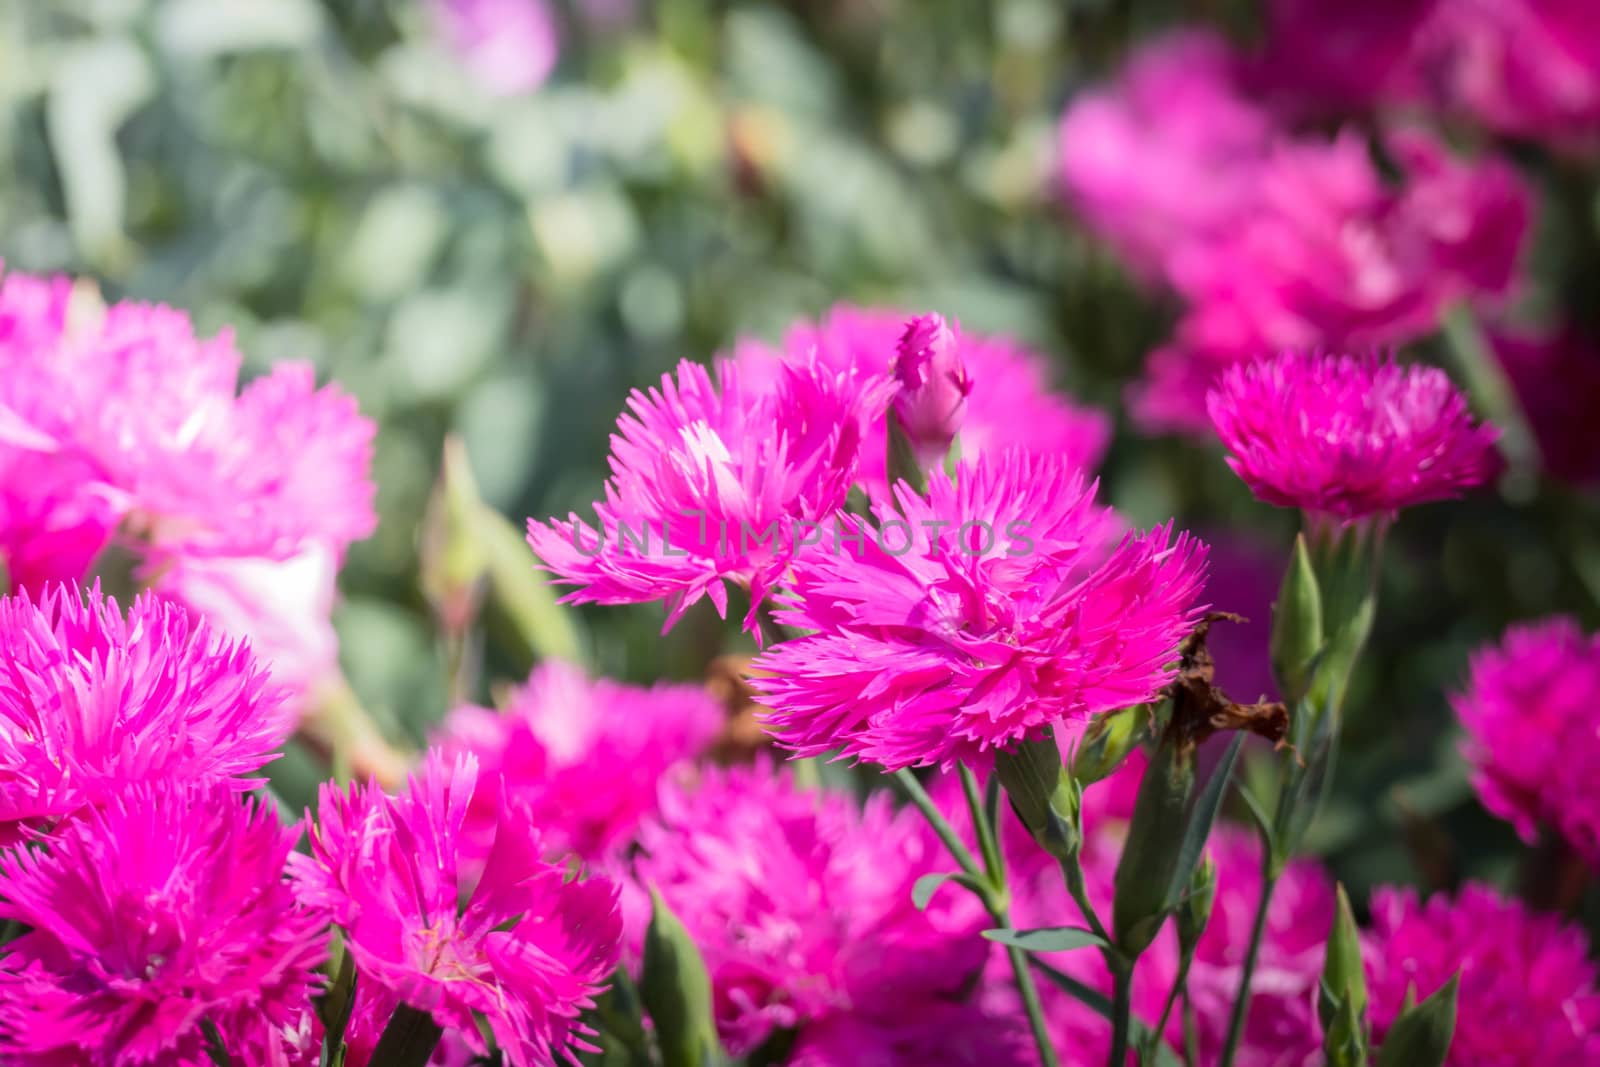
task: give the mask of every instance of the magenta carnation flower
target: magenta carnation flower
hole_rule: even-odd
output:
[[[1434,331],[1442,309],[1457,299],[1488,307],[1507,295],[1530,218],[1530,192],[1509,166],[1497,160],[1471,162],[1454,159],[1421,130],[1390,134],[1385,145],[1404,173],[1398,186],[1384,182],[1363,139],[1348,133],[1330,142],[1293,142],[1280,145],[1262,167],[1249,211],[1214,240],[1188,242],[1172,257],[1173,286],[1188,305],[1172,344],[1158,351],[1130,399],[1136,417],[1150,429],[1196,431],[1205,429],[1205,393],[1228,366],[1286,349],[1361,348],[1401,344]]]
[[[1369,988],[1369,1013],[1378,1047],[1413,987],[1420,1002],[1461,972],[1456,1028],[1446,1062],[1447,1067],[1542,1067],[1547,1064],[1587,1064],[1600,1062],[1600,992],[1586,937],[1578,927],[1564,924],[1558,917],[1539,915],[1481,885],[1468,885],[1452,900],[1440,894],[1422,903],[1411,890],[1378,889],[1372,899],[1372,928],[1364,940],[1363,953]]]
[[[1600,729],[1593,710],[1600,697],[1600,639],[1584,634],[1572,618],[1556,618],[1508,630],[1501,644],[1481,650],[1472,659],[1468,689],[1453,700],[1468,734],[1464,752],[1474,768],[1474,786],[1487,809],[1512,823],[1524,839],[1532,844],[1541,825],[1553,827],[1594,867],[1600,870],[1600,808],[1591,799],[1596,768],[1600,768]]]
[[[100,807],[66,823],[47,842],[16,847],[0,856],[0,917],[19,923],[27,931],[6,945],[0,960],[0,1060],[9,1063],[76,1065],[118,1064],[207,1067],[205,1024],[214,1026],[233,1062],[245,1067],[315,1064],[319,1042],[309,998],[322,982],[317,969],[327,953],[322,919],[299,907],[283,870],[300,829],[284,829],[274,808],[219,787],[164,783],[132,786]]]
[[[1453,497],[1487,480],[1497,468],[1495,428],[1474,422],[1466,400],[1440,369],[1422,366],[1401,366],[1388,359],[1288,352],[1265,361],[1231,367],[1208,398],[1208,410],[1234,470],[1262,501],[1344,521],[1391,515],[1406,506]]]
[[[1111,420],[1104,412],[1080,405],[1051,388],[1048,359],[1008,337],[959,331],[959,357],[969,384],[959,434],[961,455],[969,459],[1008,447],[1059,457],[1073,467],[1089,471],[1098,467],[1111,440]],[[818,361],[839,373],[864,375],[873,382],[893,378],[898,347],[912,316],[904,312],[839,305],[818,322],[800,322],[790,329],[779,349],[755,341],[741,341],[731,356],[746,387],[770,391],[785,359],[803,358],[814,352]],[[886,422],[880,418],[867,432],[861,446],[858,479],[874,499],[888,499]]]
[[[433,6],[447,42],[470,74],[487,91],[500,96],[517,95],[538,88],[550,74],[560,53],[556,22],[545,0],[433,0]]]
[[[119,530],[147,552],[154,571],[176,554],[287,557],[312,540],[335,545],[336,553],[374,527],[373,488],[368,472],[374,426],[357,413],[353,400],[334,388],[316,390],[310,366],[286,363],[237,392],[241,360],[228,333],[207,341],[196,337],[186,314],[163,306],[122,303],[104,309],[60,280],[47,282],[11,274],[0,287],[0,468],[8,485],[0,495],[0,541],[15,583],[34,589],[46,580],[80,578],[93,558]]]
[[[1062,186],[1071,204],[1095,234],[1108,242],[1131,268],[1148,279],[1165,278],[1175,251],[1182,245],[1219,236],[1255,206],[1257,177],[1275,136],[1270,116],[1237,85],[1234,57],[1221,37],[1206,31],[1185,31],[1143,44],[1111,86],[1076,95],[1061,121],[1058,136]]]
[[[455,709],[445,721],[435,742],[448,755],[470,751],[480,763],[482,783],[468,808],[464,830],[464,849],[486,858],[500,812],[500,789],[532,813],[548,848],[596,862],[613,857],[631,842],[640,820],[655,809],[659,781],[675,767],[698,756],[717,737],[725,718],[722,708],[702,687],[687,685],[630,686],[604,679],[591,681],[577,668],[554,660],[541,666],[509,698],[504,712],[469,706]]]
[[[792,595],[783,601],[776,618],[806,635],[780,644],[758,660],[755,684],[772,710],[766,721],[780,743],[805,757],[836,752],[889,768],[979,761],[1052,725],[1147,701],[1173,677],[1178,644],[1197,618],[1206,550],[1196,541],[1165,526],[1110,546],[1116,521],[1094,501],[1094,489],[1057,460],[1012,453],[961,465],[954,481],[936,473],[925,499],[900,486],[899,513],[880,505],[876,525],[853,517],[842,519],[839,534],[795,559]]]
[[[1378,106],[1417,101],[1425,89],[1418,64],[1421,46],[1430,36],[1434,13],[1442,6],[1439,0],[1271,0],[1265,5],[1266,37],[1259,54],[1248,62],[1248,80],[1257,91],[1289,104],[1294,111],[1319,115],[1350,113]]]
[[[744,625],[754,630],[757,609],[787,565],[796,545],[842,504],[856,475],[859,449],[869,427],[880,421],[894,387],[887,379],[876,380],[808,358],[783,363],[774,388],[759,392],[743,384],[739,367],[725,361],[712,373],[687,360],[655,390],[635,392],[612,440],[611,477],[604,500],[595,504],[598,529],[578,518],[529,523],[529,543],[559,581],[579,587],[565,599],[582,603],[618,604],[665,600],[668,628],[704,596],[725,616],[728,580],[749,588],[752,605]]]
[[[147,594],[136,599],[125,618],[114,599],[57,586],[37,601],[24,594],[0,599],[0,736],[0,832],[15,832],[20,822],[44,822],[105,801],[130,783],[170,780],[226,783],[237,791],[258,783],[244,778],[271,760],[291,729],[278,695],[244,646],[227,642],[204,624],[193,623],[179,607]]]
[[[513,1067],[545,1064],[584,1045],[578,1020],[617,963],[621,932],[615,888],[603,879],[571,881],[566,866],[543,859],[543,843],[528,811],[505,796],[488,860],[464,908],[460,853],[468,809],[478,783],[477,761],[467,755],[450,762],[434,750],[400,796],[387,797],[375,783],[343,790],[325,784],[319,795],[319,820],[311,835],[311,854],[290,860],[302,899],[341,926],[362,982],[432,1016],[436,1023],[481,1056],[488,1051],[473,1016],[483,1015],[499,1049]]]
[[[643,826],[634,872],[640,888],[654,887],[688,929],[710,972],[718,1031],[731,1054],[744,1056],[778,1029],[797,1030],[796,1053],[802,1063],[831,1067],[892,1063],[974,1064],[991,1062],[975,1036],[984,1021],[964,1000],[973,980],[984,966],[988,944],[977,936],[986,918],[973,897],[961,892],[942,893],[922,912],[911,900],[917,878],[949,868],[950,859],[916,811],[892,809],[887,794],[875,794],[862,809],[849,796],[799,789],[788,776],[763,762],[749,768],[709,771],[697,787],[670,781],[663,789],[661,812]],[[899,1050],[921,1049],[931,1058],[909,1061],[893,1058]],[[990,1025],[996,1054],[1004,1047],[1002,1026]]]

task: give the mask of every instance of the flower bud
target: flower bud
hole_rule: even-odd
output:
[[[911,319],[899,343],[894,368],[900,389],[893,403],[895,417],[912,446],[918,462],[926,469],[940,463],[952,446],[964,420],[967,397],[973,387],[962,359],[959,337],[940,315],[930,314]]]
[[[1181,952],[1185,958],[1191,958],[1209,920],[1215,900],[1217,888],[1217,866],[1208,854],[1196,868],[1190,880],[1186,896],[1175,917],[1175,923]]]

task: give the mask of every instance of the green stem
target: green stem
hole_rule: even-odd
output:
[[[1263,857],[1263,875],[1262,888],[1256,911],[1251,935],[1241,973],[1240,985],[1233,1006],[1226,1041],[1218,1063],[1220,1067],[1231,1067],[1244,1029],[1248,1011],[1253,973],[1257,963],[1269,913],[1271,900],[1280,875],[1269,851]]]
[[[984,880],[992,892],[983,899],[992,920],[1001,929],[1012,929],[1008,906],[1009,894],[1002,856],[974,774],[964,763],[959,770],[966,800],[985,865]],[[1007,945],[1007,955],[1039,1054],[1041,1067],[1059,1067],[1059,1060],[1048,1032],[1037,987],[1032,975],[1026,951]]]
[[[426,1067],[442,1037],[442,1029],[429,1013],[402,1003],[396,1009],[385,1028],[371,1057],[371,1063],[385,1067]]]
[[[1197,1020],[1192,999],[1185,990],[1183,1012],[1184,1054],[1188,1067],[1200,1067],[1198,1029]]]
[[[1088,896],[1084,873],[1078,856],[1075,852],[1070,858],[1062,858],[1060,865],[1069,894],[1078,907],[1091,932],[1108,943],[1114,943],[1114,939],[1104,925]],[[1107,959],[1108,965],[1113,965],[1109,953]]]
[[[1126,1067],[1128,1048],[1128,1036],[1131,1018],[1131,999],[1132,965],[1124,963],[1112,968],[1113,986],[1112,1011],[1112,1039],[1110,1055],[1107,1062],[1110,1067]]]
[[[968,806],[974,823],[981,856],[992,884],[1004,885],[1004,862],[997,844],[995,832],[990,823],[974,772],[964,763],[959,766],[959,773]]]
[[[957,833],[940,812],[921,784],[910,770],[903,768],[895,772],[895,777],[907,794],[911,802],[923,815],[964,873],[987,882],[985,874]]]
[[[1152,1059],[1156,1045],[1163,1040],[1170,1017],[1179,996],[1184,994],[1187,1004],[1186,991],[1186,983],[1192,960],[1192,953],[1188,953],[1181,959],[1179,969],[1174,982],[1167,996],[1157,1024],[1147,1035],[1142,1053],[1141,1062]]]

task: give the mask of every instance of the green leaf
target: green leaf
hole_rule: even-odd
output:
[[[1227,749],[1197,798],[1193,808],[1180,845],[1177,862],[1169,881],[1166,902],[1167,909],[1174,909],[1181,903],[1196,869],[1200,862],[1206,842],[1220,810],[1223,798],[1231,781],[1234,766],[1246,735],[1239,731],[1234,736]]]
[[[325,1036],[321,1063],[325,1067],[339,1067],[344,1058],[344,1036],[353,1010],[357,973],[353,957],[346,946],[341,955],[340,966],[334,981],[318,1002],[318,1011],[324,1026]]]
[[[1165,739],[1155,752],[1141,782],[1127,836],[1114,878],[1113,907],[1113,928],[1116,944],[1130,960],[1137,957],[1153,940],[1171,907],[1169,890],[1177,870],[1190,817],[1195,778],[1194,751]]]
[[[232,1067],[232,1060],[224,1041],[215,1023],[208,1019],[201,1019],[200,1028],[205,1039],[205,1050],[208,1057],[217,1067]]]
[[[1273,674],[1284,700],[1292,706],[1308,692],[1315,663],[1323,648],[1324,638],[1322,597],[1304,534],[1298,536],[1274,606],[1270,648]]]
[[[919,910],[925,910],[938,889],[947,882],[953,882],[981,895],[985,892],[985,888],[979,880],[963,872],[949,872],[924,875],[917,879],[913,886],[912,895],[913,902]]]
[[[1088,930],[1074,927],[1052,927],[1023,930],[1004,928],[982,930],[982,936],[990,941],[1031,952],[1047,952],[1066,951],[1083,947],[1110,947],[1108,942]]]
[[[1388,1031],[1377,1058],[1377,1067],[1441,1067],[1448,1053],[1455,1029],[1459,983],[1459,973],[1445,985],[1425,1000],[1401,1014]]]
[[[508,619],[528,653],[540,659],[559,659],[575,663],[584,663],[583,643],[571,613],[558,602],[558,595],[535,565],[522,534],[512,523],[493,509],[486,507],[481,510],[478,530],[488,567],[490,594],[495,607]]]
[[[652,918],[646,933],[640,987],[641,999],[654,1025],[663,1067],[706,1067],[724,1062],[714,1023],[711,983],[701,954],[676,916],[652,886]]]

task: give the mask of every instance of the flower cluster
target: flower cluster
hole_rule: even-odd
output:
[[[1595,769],[1600,766],[1600,732],[1593,714],[1594,701],[1600,698],[1600,640],[1584,633],[1573,619],[1559,618],[1510,629],[1500,644],[1479,651],[1472,661],[1468,688],[1455,699],[1455,708],[1468,732],[1465,755],[1474,768],[1474,785],[1488,810],[1512,822],[1524,839],[1533,843],[1541,826],[1553,827],[1592,865],[1600,869],[1600,813],[1587,799]]]
[[[1415,127],[1384,131],[1378,145],[1399,176],[1386,181],[1366,140],[1350,129],[1330,139],[1288,131],[1255,98],[1243,78],[1243,64],[1219,39],[1195,33],[1157,42],[1133,60],[1118,85],[1075,102],[1062,121],[1062,171],[1067,193],[1090,226],[1111,242],[1137,272],[1172,287],[1186,306],[1173,341],[1151,355],[1144,379],[1129,397],[1135,415],[1150,429],[1204,431],[1204,394],[1223,368],[1288,348],[1391,346],[1426,336],[1449,306],[1464,300],[1493,310],[1510,291],[1531,216],[1530,193],[1513,169],[1497,159],[1466,160],[1453,157],[1432,134]],[[1156,180],[1155,175],[1193,176],[1186,182]]]

